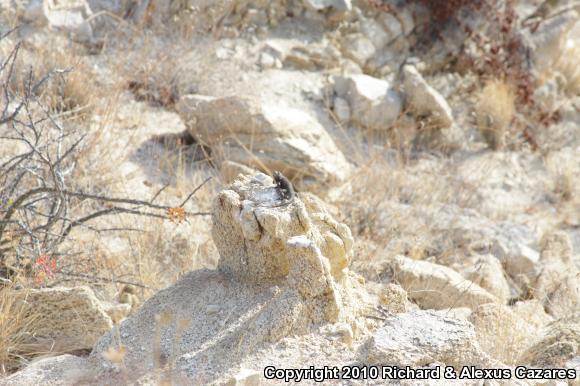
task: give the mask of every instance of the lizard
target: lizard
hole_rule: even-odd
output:
[[[293,186],[289,179],[282,174],[282,173],[278,171],[273,171],[273,178],[280,196],[283,200],[282,205],[291,203],[296,195],[296,193]]]

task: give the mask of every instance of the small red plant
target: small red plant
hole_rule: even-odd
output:
[[[53,277],[56,272],[57,267],[57,263],[56,258],[52,258],[45,254],[38,256],[35,262],[35,269],[36,273],[34,279],[35,285],[40,286],[44,284],[48,278]]]

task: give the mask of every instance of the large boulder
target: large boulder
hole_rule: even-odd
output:
[[[93,37],[93,29],[90,23],[90,18],[93,14],[88,3],[83,0],[70,0],[57,3],[47,0],[31,0],[26,7],[23,16],[25,20],[34,24],[47,25],[51,28],[64,31],[71,34],[74,38],[82,42],[89,42]]]
[[[351,169],[350,165],[329,135],[318,121],[303,111],[274,104],[260,104],[250,98],[230,97],[217,98],[195,95],[188,95],[183,98],[176,108],[187,124],[192,135],[200,142],[210,146],[216,162],[227,160],[239,163],[265,171],[280,170],[296,184],[299,189],[322,193],[332,185],[346,179]]]
[[[87,287],[66,288],[62,287],[24,290],[17,290],[12,293],[17,302],[21,302],[24,314],[33,315],[32,323],[28,328],[35,333],[35,338],[50,339],[54,350],[62,352],[91,349],[101,335],[110,331],[113,326],[112,320],[107,312],[107,308],[97,299],[91,289]]]
[[[237,366],[248,356],[289,336],[306,334],[328,324],[340,325],[342,339],[355,338],[367,329],[360,316],[371,300],[362,287],[362,279],[348,270],[353,241],[349,228],[333,219],[319,199],[307,193],[301,193],[289,202],[280,199],[280,192],[270,177],[260,173],[253,177],[242,176],[218,195],[214,203],[212,236],[221,255],[217,270],[202,270],[189,273],[175,284],[151,297],[136,314],[123,322],[118,332],[105,335],[96,345],[90,357],[105,377],[115,377],[116,364],[105,358],[111,350],[122,350],[125,354],[122,362],[130,374],[138,377],[166,364],[190,382],[210,383]]]
[[[393,279],[399,283],[407,292],[410,298],[417,302],[423,309],[443,309],[459,307],[465,307],[474,308],[482,304],[497,302],[497,298],[473,282],[466,279],[457,272],[450,268],[425,261],[419,261],[397,255],[390,263]]]
[[[409,366],[414,368],[431,364],[437,362],[460,368],[464,366],[478,366],[485,367],[499,364],[481,350],[476,339],[476,335],[472,325],[467,321],[447,316],[444,311],[423,311],[419,310],[386,318],[384,325],[375,332],[369,341],[366,348],[367,362],[371,364],[388,365],[402,367]]]
[[[393,126],[402,110],[402,100],[398,92],[387,81],[362,74],[346,76],[338,76],[334,78],[334,90],[337,97],[335,100],[335,112],[342,100],[346,100],[350,108],[350,119],[351,123],[370,129],[379,130],[386,130]]]

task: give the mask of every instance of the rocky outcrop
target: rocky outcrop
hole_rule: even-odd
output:
[[[217,162],[228,160],[265,171],[280,170],[302,190],[309,190],[322,193],[329,187],[345,179],[349,174],[351,167],[342,153],[322,126],[312,117],[303,111],[273,104],[260,105],[254,100],[238,97],[213,98],[205,96],[191,95],[183,97],[177,108],[181,116],[186,122],[192,135],[200,142],[209,146]]]
[[[579,8],[571,0],[543,1],[561,8],[526,19],[538,1],[458,2],[369,0],[0,0],[0,37],[15,25],[24,25],[0,40],[0,58],[9,59],[3,74],[12,73],[11,57],[34,65],[33,81],[50,71],[45,48],[64,58],[32,99],[47,107],[51,120],[38,121],[38,128],[51,122],[62,127],[65,142],[75,141],[77,125],[88,126],[89,146],[78,145],[78,166],[69,175],[80,180],[66,186],[125,198],[127,191],[159,207],[181,205],[188,188],[209,173],[216,178],[182,207],[187,213],[207,212],[213,197],[212,216],[188,218],[188,223],[137,221],[132,217],[93,219],[77,228],[62,252],[95,244],[95,264],[119,260],[119,275],[139,275],[129,280],[154,288],[169,287],[155,294],[102,281],[102,296],[119,296],[120,305],[100,301],[84,290],[51,289],[17,295],[31,316],[40,315],[33,335],[60,350],[87,351],[102,333],[89,358],[62,357],[34,362],[8,380],[10,385],[111,384],[262,384],[264,367],[307,368],[311,366],[390,365],[430,368],[447,365],[492,368],[512,366],[580,367],[578,335],[580,224],[578,170],[580,106],[578,72]],[[0,139],[0,163],[16,171],[27,141],[13,146]],[[72,92],[91,97],[69,112],[52,108],[52,96]],[[268,175],[280,169],[296,185],[297,196],[288,200]],[[19,189],[44,180],[46,174],[27,167]],[[411,380],[395,380],[402,385],[449,384],[447,379]],[[24,91],[25,78],[9,82],[8,100]],[[478,87],[495,81],[506,87],[501,98],[497,86],[478,96]],[[99,232],[99,241],[84,231],[102,226],[116,232]],[[104,89],[94,97],[84,85],[91,83]],[[11,232],[0,251],[18,241]],[[28,72],[16,61],[13,74]],[[44,201],[25,200],[32,210]],[[499,151],[485,149],[481,133],[488,142]],[[7,103],[8,114],[16,108],[18,100]],[[84,78],[85,64],[96,77]],[[515,115],[510,109],[512,96],[517,99]],[[327,197],[329,205],[306,191]],[[143,305],[138,295],[152,297]],[[107,210],[108,202],[94,202]]]
[[[97,344],[90,357],[102,370],[113,369],[115,365],[104,360],[102,355],[115,347],[125,347],[124,364],[132,374],[145,374],[160,363],[172,363],[188,377],[197,377],[211,357],[213,370],[206,369],[208,379],[214,379],[238,364],[246,357],[265,345],[274,343],[287,336],[307,333],[318,326],[329,324],[342,324],[352,338],[359,336],[366,327],[358,318],[369,299],[362,286],[362,279],[348,270],[353,241],[349,228],[333,219],[319,199],[304,192],[290,202],[283,201],[271,178],[261,173],[253,177],[242,176],[218,195],[214,202],[212,235],[220,254],[218,269],[191,272],[173,286],[154,295],[137,313],[122,324],[118,334],[106,334]]]

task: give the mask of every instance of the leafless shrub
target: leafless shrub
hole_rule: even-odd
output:
[[[89,226],[90,221],[99,217],[124,213],[170,220],[176,222],[186,221],[189,216],[204,214],[185,212],[184,205],[203,184],[195,188],[179,206],[175,207],[154,203],[161,190],[149,200],[112,197],[93,191],[86,192],[75,189],[71,177],[86,135],[75,125],[69,125],[61,120],[37,92],[55,76],[66,76],[66,71],[58,69],[50,71],[40,79],[36,77],[33,70],[29,70],[21,87],[15,88],[11,86],[14,74],[21,69],[16,68],[20,44],[16,44],[6,58],[0,59],[0,144],[0,239],[0,265],[6,273],[23,270],[30,275],[39,264],[44,278],[55,273],[59,257],[72,252],[62,250],[61,246],[74,228],[81,226],[97,232],[103,230]]]

